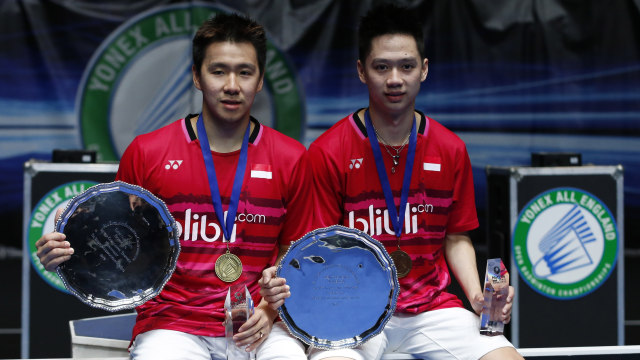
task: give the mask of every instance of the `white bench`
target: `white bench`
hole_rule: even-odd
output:
[[[71,334],[72,350],[72,358],[128,358],[128,348],[132,329],[135,322],[136,313],[114,315],[90,318],[69,321],[69,325]]]
[[[127,349],[129,344],[132,328],[135,321],[135,312],[130,314],[114,315],[69,321],[71,334],[72,348],[72,358],[76,359],[85,358],[100,358],[114,360],[124,360],[130,358]],[[570,360],[607,358],[608,359],[640,359],[640,345],[629,345],[627,346],[611,346],[536,348],[521,348],[517,351],[527,359],[538,359],[549,360],[567,357],[571,357]],[[421,359],[409,354],[389,353],[382,356],[382,360],[400,360]]]
[[[71,334],[72,348],[72,358],[76,359],[85,358],[106,358],[113,360],[128,359],[128,347],[130,342],[131,330],[135,322],[135,313],[114,315],[74,320],[69,322]],[[393,360],[418,359],[408,354],[388,354],[383,357],[384,360]]]

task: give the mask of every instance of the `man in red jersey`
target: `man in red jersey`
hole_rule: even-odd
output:
[[[479,317],[483,304],[483,290],[479,281],[474,249],[467,232],[478,226],[471,168],[465,145],[455,134],[415,109],[415,100],[428,71],[421,24],[410,11],[390,5],[372,9],[361,21],[359,31],[359,58],[357,68],[360,80],[367,85],[369,93],[369,107],[359,110],[341,120],[312,143],[308,153],[313,175],[316,199],[315,218],[319,227],[341,224],[366,232],[383,244],[391,255],[397,268],[401,288],[395,313],[380,335],[354,349],[311,352],[310,359],[379,359],[384,352],[410,353],[431,359],[522,359],[504,336],[487,337],[479,334]],[[286,284],[271,279],[272,274],[265,270],[262,294],[274,308],[281,305],[289,294]],[[449,268],[458,281],[476,314],[465,309],[460,299],[446,291],[451,279]],[[501,315],[504,322],[509,322],[513,296],[512,287]]]
[[[259,297],[258,281],[264,269],[275,264],[291,242],[303,236],[308,230],[311,197],[309,172],[304,145],[261,124],[249,115],[255,96],[262,89],[266,56],[266,36],[263,28],[251,19],[234,14],[220,14],[204,23],[193,38],[193,82],[203,95],[202,114],[188,116],[153,132],[136,137],[123,154],[117,176],[118,180],[142,186],[163,200],[176,220],[180,235],[181,250],[176,269],[161,293],[136,309],[138,313],[132,336],[131,356],[135,359],[225,359],[224,303],[229,287],[238,284],[247,286],[256,304],[255,312],[234,337],[237,345],[257,354],[258,359],[306,359],[302,344],[291,336],[281,322],[274,323],[278,313]],[[63,234],[53,232],[43,236],[36,244],[41,262],[50,272],[73,255],[73,251]],[[238,278],[223,276],[214,271],[215,263],[230,258],[242,263]]]

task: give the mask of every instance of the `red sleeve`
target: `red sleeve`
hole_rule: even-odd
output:
[[[144,187],[143,178],[141,169],[144,169],[144,158],[139,138],[135,138],[125,151],[120,161],[118,171],[116,176],[116,180],[122,181],[127,183]]]
[[[311,144],[309,151],[309,158],[313,181],[314,207],[313,226],[316,228],[325,227],[342,223],[344,208],[344,187],[342,183],[342,179],[337,160],[332,157],[330,153],[326,152],[319,146]]]
[[[286,244],[299,239],[312,230],[311,217],[311,207],[313,200],[310,172],[307,153],[306,150],[299,158],[293,169],[287,189],[286,208],[286,212],[285,223],[280,238],[281,243],[286,241]]]
[[[474,189],[472,169],[469,157],[464,145],[460,148],[456,150],[455,157],[455,161],[456,167],[454,181],[454,188],[452,210],[450,216],[450,220],[447,226],[447,232],[452,233],[468,231],[477,228],[479,224],[476,211]]]

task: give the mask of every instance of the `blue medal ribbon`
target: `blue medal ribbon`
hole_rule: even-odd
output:
[[[408,153],[406,161],[400,200],[399,209],[396,210],[394,198],[384,164],[380,147],[369,113],[368,108],[365,112],[365,124],[374,157],[378,175],[384,194],[391,221],[396,237],[399,239],[402,233],[412,173],[417,142],[416,122],[414,119],[409,138]]]
[[[222,202],[214,164],[212,155],[202,116],[200,113],[197,122],[197,129],[198,137],[206,168],[213,206],[217,217],[222,227],[224,238],[229,242],[231,236],[239,201],[240,194],[247,164],[248,146],[250,130],[250,121],[247,126],[242,143],[234,180],[228,211],[225,219],[222,207]]]

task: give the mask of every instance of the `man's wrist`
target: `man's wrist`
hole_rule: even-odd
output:
[[[258,308],[263,310],[269,319],[272,324],[278,317],[278,312],[270,307],[264,298],[258,306]]]

